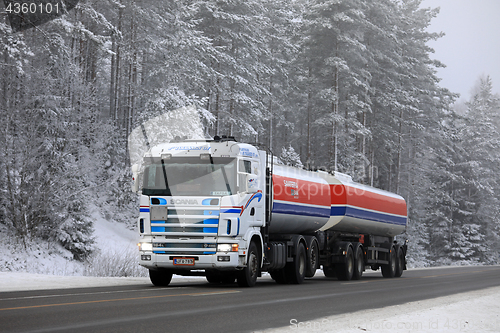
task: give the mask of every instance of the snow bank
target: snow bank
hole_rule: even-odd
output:
[[[0,292],[36,290],[62,289],[71,288],[104,287],[112,286],[141,285],[152,286],[149,277],[102,277],[80,276],[65,276],[38,274],[19,272],[0,272]],[[184,277],[173,275],[172,284],[191,282],[206,283],[205,277]]]
[[[99,277],[79,276],[66,276],[52,275],[12,272],[0,272],[0,292],[50,289],[69,288],[101,287],[140,284],[150,284],[149,278],[142,277],[136,278]]]
[[[18,239],[8,233],[5,227],[0,224],[0,272],[23,272],[37,274],[44,274],[60,276],[79,276],[83,275],[104,276],[143,276],[147,275],[147,270],[138,266],[138,254],[137,243],[139,238],[138,233],[126,224],[107,220],[103,217],[99,208],[93,206],[91,214],[94,229],[95,251],[85,264],[74,259],[71,253],[55,242],[39,240],[26,244],[26,248]]]
[[[266,330],[265,333],[299,332],[320,332],[353,333],[365,332],[380,333],[394,332],[401,333],[432,332],[483,332],[500,332],[500,286],[481,290],[421,301],[383,308],[321,318],[309,321],[302,321],[292,318],[289,325],[282,328]]]

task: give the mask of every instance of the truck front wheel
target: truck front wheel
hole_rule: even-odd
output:
[[[259,273],[261,259],[260,261],[260,254],[257,247],[253,241],[249,246],[248,255],[247,266],[241,271],[239,273],[237,277],[237,282],[239,286],[244,287],[253,287],[256,283]]]
[[[151,270],[150,268],[149,273],[150,279],[154,286],[160,287],[163,286],[168,286],[171,281],[172,277],[173,274],[171,272],[163,270]]]

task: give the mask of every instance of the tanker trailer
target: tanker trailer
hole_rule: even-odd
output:
[[[273,175],[273,206],[270,224],[268,228],[270,244],[267,248],[272,258],[275,247],[286,247],[286,263],[278,268],[272,267],[268,269],[272,277],[279,283],[300,283],[303,278],[299,272],[303,272],[304,277],[312,277],[321,265],[326,277],[336,277],[342,280],[360,279],[366,267],[377,270],[381,267],[383,277],[400,277],[406,267],[406,244],[397,244],[394,240],[395,236],[405,231],[407,216],[406,203],[402,197],[393,193],[354,182],[350,176],[336,172],[332,174],[320,171],[308,171],[295,169],[290,167],[274,166]],[[300,258],[305,248],[305,264],[303,265]],[[324,211],[328,205],[328,214]]]

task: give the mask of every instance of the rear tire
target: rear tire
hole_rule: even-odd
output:
[[[314,276],[319,265],[319,248],[318,244],[316,240],[313,240],[310,246],[308,259],[307,262],[306,277],[314,277]]]
[[[383,277],[387,278],[391,278],[395,277],[396,273],[397,265],[397,259],[396,257],[397,255],[395,247],[392,247],[389,254],[389,264],[385,265],[381,265]]]
[[[149,273],[150,279],[154,286],[161,287],[168,286],[171,281],[172,277],[173,274],[171,272],[163,270],[151,270],[150,268]]]
[[[352,280],[357,280],[361,279],[365,266],[362,246],[357,246],[356,251],[354,258],[354,268]]]
[[[259,273],[261,260],[260,259],[260,254],[257,247],[254,242],[251,242],[248,252],[248,256],[247,265],[243,270],[238,273],[237,280],[239,287],[251,287],[255,286]]]
[[[304,280],[305,275],[306,271],[306,252],[304,244],[300,243],[297,248],[297,252],[293,262],[287,263],[285,267],[286,277],[289,282],[293,284],[301,284]]]
[[[346,258],[345,263],[340,264],[336,264],[336,273],[339,280],[349,281],[353,278],[354,270],[354,256],[352,248],[352,246],[348,246],[346,254]]]
[[[397,254],[397,266],[396,270],[395,277],[401,277],[403,273],[403,271],[405,267],[405,257],[403,249],[400,247],[398,247]]]

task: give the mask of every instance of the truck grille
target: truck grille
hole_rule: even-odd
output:
[[[152,205],[151,216],[151,234],[159,236],[165,236],[165,242],[159,242],[153,243],[153,252],[159,254],[180,254],[184,255],[209,254],[214,254],[216,251],[216,242],[215,238],[218,232],[219,216],[219,209],[206,209],[209,207],[164,207],[158,207],[155,211]]]

